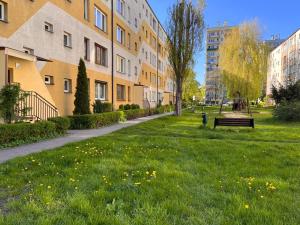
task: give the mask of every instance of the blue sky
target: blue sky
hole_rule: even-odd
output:
[[[263,39],[270,39],[272,34],[279,34],[281,38],[285,38],[292,34],[295,31],[300,28],[300,15],[299,11],[300,7],[300,0],[286,0],[282,1],[276,0],[206,0],[207,6],[205,10],[205,22],[207,27],[212,27],[227,20],[228,25],[236,25],[246,20],[249,20],[257,18],[263,30]],[[168,15],[168,8],[177,0],[148,0],[148,1],[156,13],[162,24],[165,26]],[[204,50],[197,57],[197,64],[194,69],[197,73],[197,78],[200,83],[204,83],[205,67],[205,53]]]

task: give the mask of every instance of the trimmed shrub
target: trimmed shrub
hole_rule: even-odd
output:
[[[128,104],[124,105],[120,105],[119,107],[119,110],[127,110],[140,109],[140,106],[137,104]]]
[[[149,112],[147,110],[141,109],[132,109],[130,110],[126,110],[124,111],[125,115],[125,118],[128,120],[136,119],[137,118],[144,117],[149,115]]]
[[[289,102],[283,101],[275,108],[273,114],[276,119],[283,121],[300,121],[300,101]]]
[[[99,100],[96,100],[94,104],[93,105],[93,112],[95,113],[99,113],[112,112],[112,104],[110,103],[104,102],[104,103]]]
[[[120,112],[109,112],[107,113],[95,114],[79,115],[71,116],[69,117],[71,122],[71,129],[91,129],[98,128],[114,124],[119,122],[121,116]]]
[[[0,125],[0,146],[3,147],[11,146],[26,143],[34,142],[43,139],[54,137],[58,135],[57,130],[55,123],[48,121],[40,121],[42,122],[37,122],[33,124],[31,123],[24,123],[8,124],[4,124]]]
[[[52,122],[56,125],[56,129],[57,133],[62,134],[66,133],[66,132],[70,127],[70,119],[67,117],[58,117],[54,118],[50,118],[47,120]]]
[[[119,110],[124,110],[124,105],[122,103],[119,107]]]

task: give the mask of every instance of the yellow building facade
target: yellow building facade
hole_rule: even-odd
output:
[[[89,88],[91,108],[96,99],[105,102],[111,102],[116,109],[122,104],[139,104],[142,108],[155,107],[158,103],[169,104],[174,101],[174,84],[169,67],[166,43],[167,38],[163,28],[146,0],[16,0],[0,0],[0,88],[9,83],[19,83],[22,90],[35,93],[48,104],[57,109],[59,116],[71,115],[73,111],[79,60],[84,59],[86,65],[89,82]]]

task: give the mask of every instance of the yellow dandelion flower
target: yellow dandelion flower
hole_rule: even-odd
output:
[[[244,207],[246,208],[244,209],[249,209],[249,205],[247,204],[246,203]]]

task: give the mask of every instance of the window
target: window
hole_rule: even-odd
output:
[[[67,93],[71,93],[72,91],[71,79],[64,79],[64,92]]]
[[[132,61],[128,60],[128,76],[131,76],[131,62]]]
[[[132,87],[128,86],[128,101],[131,101],[131,88]]]
[[[84,0],[84,18],[85,20],[89,20],[89,0]]]
[[[117,12],[124,17],[125,15],[125,4],[124,0],[117,0]]]
[[[96,27],[97,27],[103,31],[106,32],[107,22],[107,16],[99,9],[95,6],[95,23]]]
[[[138,21],[136,17],[135,19],[135,26],[137,29],[138,25]]]
[[[125,73],[125,58],[121,57],[122,56],[117,55],[117,72],[124,73]]]
[[[128,33],[128,49],[131,49],[131,35],[132,34]]]
[[[138,51],[138,45],[135,41],[135,51]]]
[[[138,74],[138,70],[136,65],[135,67],[135,76],[139,75]]]
[[[54,83],[54,81],[53,76],[47,75],[45,75],[44,80],[45,84],[48,85],[53,85]]]
[[[47,22],[45,22],[44,25],[45,31],[52,33],[53,33],[53,25]]]
[[[67,47],[71,48],[72,46],[72,38],[71,34],[70,34],[66,32],[64,32],[64,46]]]
[[[84,59],[88,61],[90,61],[90,40],[88,38],[84,38]]]
[[[95,63],[99,65],[106,66],[107,68],[108,64],[107,66],[108,62],[107,64],[108,53],[107,48],[103,48],[105,47],[98,45],[100,44],[95,43]]]
[[[7,19],[6,10],[7,12],[7,4],[1,1],[0,2],[0,20],[2,21],[6,21]]]
[[[117,84],[117,99],[123,101],[126,99],[126,95],[125,94],[126,90],[125,89],[125,85],[121,85]]]
[[[131,24],[131,11],[129,5],[128,8],[128,23]]]
[[[117,41],[122,44],[124,45],[125,43],[125,33],[124,29],[119,26],[117,26]]]
[[[107,98],[107,84],[106,82],[96,81],[95,82],[95,99],[98,100],[106,100]]]
[[[27,47],[23,47],[25,53],[27,54],[34,55],[34,49],[29,48]]]

